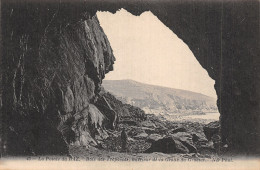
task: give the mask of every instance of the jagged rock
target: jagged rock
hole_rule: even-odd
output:
[[[138,122],[133,120],[123,120],[119,122],[122,124],[126,124],[132,126],[137,126],[138,124]]]
[[[152,134],[148,136],[147,141],[150,142],[158,141],[158,140],[163,138],[164,137],[158,134]]]
[[[152,128],[156,128],[156,125],[152,122],[148,120],[144,121],[142,121],[141,124],[141,126]]]
[[[59,86],[69,84],[79,78],[79,73],[94,72],[90,78],[96,84],[94,88],[97,92],[100,86],[99,80],[112,68],[111,51],[107,39],[101,34],[97,22],[93,22],[91,17],[96,10],[105,10],[113,12],[123,7],[135,15],[139,15],[143,12],[149,10],[159,18],[167,27],[175,32],[190,48],[203,68],[207,70],[210,77],[215,80],[215,87],[218,98],[218,104],[221,114],[221,130],[222,141],[228,144],[231,149],[243,153],[259,153],[259,148],[254,147],[259,144],[259,130],[256,125],[259,121],[259,81],[255,80],[259,75],[258,66],[258,55],[259,49],[258,36],[254,36],[259,32],[258,18],[259,10],[259,1],[242,1],[238,3],[232,3],[221,1],[214,3],[209,2],[187,3],[178,3],[172,2],[159,4],[146,1],[134,4],[127,1],[115,4],[99,2],[93,5],[89,4],[85,0],[80,3],[67,3],[63,1],[52,3],[32,3],[28,1],[24,4],[19,2],[15,3],[5,1],[1,4],[2,10],[2,33],[3,46],[2,51],[3,89],[2,100],[3,122],[4,140],[7,144],[6,148],[8,154],[16,154],[19,148],[23,148],[23,142],[29,149],[23,153],[31,154],[37,150],[35,147],[40,146],[45,150],[38,150],[38,154],[55,146],[59,146],[63,139],[58,136],[62,134],[45,136],[42,134],[56,134],[57,126],[59,122],[57,107],[63,109],[56,99],[59,95]],[[80,108],[88,102],[74,95],[74,100],[78,99],[75,108]],[[218,43],[220,35],[225,43]],[[12,133],[8,126],[12,126],[16,133]],[[241,22],[241,18],[247,17],[246,22]],[[219,29],[221,23],[225,23],[223,29]],[[91,15],[84,13],[90,9]],[[39,140],[39,136],[44,138],[43,142]],[[219,55],[220,45],[223,50]],[[89,68],[85,71],[84,63]],[[77,75],[72,80],[70,75]],[[68,80],[58,83],[57,80]],[[239,33],[233,32],[234,27]],[[186,11],[192,12],[186,16]],[[221,17],[223,13],[223,8],[225,17]],[[74,62],[76,67],[71,67]],[[56,89],[53,84],[58,84]],[[217,17],[207,17],[211,15]],[[77,29],[79,24],[81,29]],[[84,83],[80,87],[84,88]],[[87,99],[92,99],[92,95]],[[84,25],[85,21],[89,24]],[[187,20],[190,23],[188,27]],[[103,58],[105,63],[101,62]]]
[[[133,125],[129,131],[128,130],[128,135],[131,136],[135,136],[142,133],[146,133],[145,132],[142,128],[134,126]]]
[[[216,122],[211,122],[203,127],[203,130],[205,135],[208,140],[211,140],[211,138],[214,134],[218,134],[219,132],[220,125],[218,121],[214,121]]]
[[[154,152],[173,153],[197,153],[197,149],[194,145],[192,141],[192,137],[189,133],[183,132],[179,132],[175,134],[171,134],[170,136],[165,137],[161,139],[158,139],[159,137],[158,136],[154,136],[155,139],[157,139],[159,140],[154,140],[152,143],[151,147],[145,152],[149,153]]]
[[[174,133],[181,132],[186,132],[187,130],[183,127],[179,127],[175,129],[169,131],[169,133],[173,133],[172,134]]]
[[[118,117],[118,113],[113,109],[109,103],[109,101],[104,97],[106,96],[102,96],[100,97],[99,97],[97,101],[96,100],[95,104],[99,109],[106,117],[108,121],[107,122],[105,126],[108,129],[114,130],[117,127],[119,119]]]
[[[4,152],[7,154],[20,154],[24,155],[39,154],[67,154],[68,150],[67,144],[75,142],[85,145],[88,143],[95,143],[95,138],[104,137],[105,133],[102,129],[101,123],[104,118],[103,114],[91,105],[99,92],[101,84],[105,74],[113,69],[114,57],[108,40],[99,24],[97,17],[86,12],[80,17],[78,16],[77,22],[69,15],[63,13],[65,10],[61,10],[56,14],[51,10],[47,11],[48,15],[56,17],[47,17],[38,13],[41,8],[27,8],[23,10],[23,22],[19,24],[20,10],[12,8],[14,12],[8,17],[9,23],[9,31],[3,39],[10,44],[6,45],[6,53],[4,61],[9,64],[3,69],[3,73],[5,80],[3,86],[4,90],[3,101],[3,107],[5,118],[3,127],[5,128],[7,145]],[[91,107],[86,112],[87,116],[80,115],[87,107]],[[13,133],[7,128],[10,123],[13,129],[16,133]],[[11,13],[8,7],[4,9]],[[72,128],[77,123],[78,127]]]
[[[218,134],[214,134],[211,138],[211,139],[213,143],[213,145],[216,151],[219,152],[220,150],[221,142],[221,138]]]
[[[138,135],[134,136],[134,138],[139,139],[145,138],[149,136],[148,135],[147,133],[139,133],[141,134],[136,134]]]
[[[199,137],[197,134],[192,134],[192,141],[194,142],[198,142],[200,138]]]
[[[141,127],[142,131],[143,130],[148,134],[150,134],[155,133],[155,129],[153,128]]]
[[[89,105],[89,106],[85,108],[82,112],[76,114],[75,116],[75,120],[73,123],[73,131],[74,131],[76,135],[75,142],[76,144],[86,146],[90,145],[95,146],[97,145],[97,141],[95,140],[99,140],[106,139],[108,136],[107,132],[103,129],[105,121],[107,121],[107,120],[104,116],[94,105],[90,104]]]
[[[177,132],[179,133],[171,134],[172,138],[173,137],[177,140],[178,140],[186,147],[187,147],[190,153],[197,153],[197,149],[194,145],[194,144],[192,140],[192,135],[188,133],[184,132]]]
[[[198,149],[199,153],[204,154],[212,154],[216,152],[215,147],[214,149],[214,145],[212,141],[207,142],[200,145]]]
[[[135,142],[135,139],[129,137],[128,140],[130,142]]]
[[[134,126],[138,125],[140,121],[146,120],[146,116],[144,112],[144,111],[139,108],[132,106],[128,104],[123,103],[111,94],[107,92],[102,88],[99,95],[101,96],[98,99],[95,103],[95,104],[101,111],[104,114],[108,117],[111,123],[110,124],[114,121],[117,127],[118,123],[131,125]],[[116,115],[116,116],[113,115],[117,114]]]

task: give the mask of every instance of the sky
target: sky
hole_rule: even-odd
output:
[[[97,14],[100,24],[108,38],[109,41],[116,59],[114,66],[114,70],[106,74],[105,80],[114,80],[131,79],[143,83],[192,91],[204,94],[212,97],[217,98],[214,86],[215,81],[209,77],[207,72],[199,63],[187,45],[180,39],[154,15],[150,12],[144,12],[139,16],[135,16],[123,9],[122,9],[114,14],[107,12],[97,12]]]

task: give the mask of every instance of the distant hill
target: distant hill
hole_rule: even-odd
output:
[[[207,112],[218,112],[216,104],[216,99],[202,94],[189,91],[152,85],[145,84],[131,80],[104,80],[102,84],[105,89],[106,90],[116,96],[121,101],[143,109],[147,114],[165,115],[188,114],[203,114]]]

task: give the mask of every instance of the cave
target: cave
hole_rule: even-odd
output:
[[[148,114],[152,114],[166,116],[171,120],[183,120],[181,119],[203,122],[215,121],[219,120],[219,115],[216,103],[217,96],[214,87],[215,81],[210,78],[207,72],[199,63],[187,45],[175,34],[159,20],[151,12],[147,11],[138,16],[134,16],[122,8],[114,14],[107,12],[97,12],[97,16],[102,27],[109,41],[116,59],[114,65],[114,70],[106,74],[102,82],[102,86],[108,91],[117,96],[124,102],[140,108]],[[185,93],[193,92],[186,96]]]
[[[87,102],[91,102],[99,89],[105,74],[113,69],[114,57],[106,39],[98,29],[97,21],[91,21],[97,11],[109,11],[113,13],[122,8],[134,15],[139,15],[146,11],[151,11],[161,22],[175,33],[187,44],[201,65],[215,82],[215,88],[218,98],[217,103],[220,116],[222,144],[228,144],[230,153],[253,155],[259,155],[260,130],[259,125],[260,118],[259,107],[260,95],[259,88],[260,84],[259,75],[259,2],[254,0],[244,1],[226,1],[222,0],[210,1],[195,1],[191,0],[179,1],[162,1],[158,2],[145,0],[125,1],[84,1],[79,0],[74,2],[65,1],[46,1],[42,2],[29,0],[17,1],[7,1],[1,1],[1,31],[2,35],[1,58],[2,87],[1,92],[1,118],[2,122],[1,129],[1,152],[7,148],[9,154],[20,153],[34,153],[43,154],[48,152],[55,155],[55,151],[66,153],[66,143],[62,140],[62,135],[57,129],[58,123],[58,114],[65,115],[75,110],[82,110]],[[78,90],[80,96],[87,96],[83,101],[76,95],[74,100],[81,100],[77,106],[62,108],[57,103],[58,97],[64,95],[71,99],[71,88],[79,89],[82,82],[88,84],[89,89]],[[75,69],[71,72],[67,72],[66,69],[71,61],[70,55],[79,56],[74,59]],[[86,63],[85,70],[75,66],[82,64],[82,62]],[[71,82],[69,78],[75,74],[79,78]],[[89,38],[93,44],[88,44],[82,37]],[[82,55],[92,56],[83,61]],[[47,68],[58,68],[54,73]],[[87,36],[82,29],[89,30]],[[92,50],[84,52],[84,47]],[[79,44],[74,42],[80,38]],[[66,86],[74,82],[74,86]],[[64,57],[69,62],[63,62]],[[76,74],[83,72],[87,75]],[[70,103],[70,99],[63,102]],[[64,113],[56,111],[61,109]],[[68,51],[69,46],[73,49]],[[39,129],[34,131],[29,129]]]

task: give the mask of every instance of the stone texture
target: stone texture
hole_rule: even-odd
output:
[[[158,134],[152,134],[148,136],[147,141],[150,142],[158,141],[158,140],[163,138],[164,137]]]
[[[216,134],[219,134],[220,126],[219,122],[217,121],[213,122],[211,122],[204,126],[203,129],[205,135],[208,140],[211,140],[212,136]]]
[[[175,138],[175,139],[180,141],[189,151],[191,153],[197,153],[197,149],[194,145],[192,138],[192,135],[188,133],[184,132],[180,132],[170,135]]]
[[[183,127],[179,127],[174,129],[173,129],[168,132],[171,133],[175,133],[182,132],[186,132],[187,130]]]
[[[144,139],[148,137],[148,134],[146,133],[139,133],[141,134],[136,134],[138,135],[134,136],[134,138],[141,139],[143,138]]]
[[[86,12],[81,15],[76,17],[76,20],[69,15],[65,17],[67,7],[60,7],[60,10],[55,12],[50,9],[50,13],[42,15],[43,11],[46,7],[26,9],[26,4],[18,6],[6,7],[3,14],[6,19],[6,26],[3,30],[3,41],[6,47],[4,51],[3,62],[5,66],[3,69],[3,79],[4,95],[3,99],[4,137],[6,141],[6,147],[5,154],[17,155],[48,154],[68,154],[67,144],[96,145],[98,139],[102,139],[108,137],[104,129],[104,122],[108,121],[100,111],[92,104],[100,90],[101,84],[105,74],[113,69],[114,57],[109,43],[107,38],[99,24],[98,18]],[[24,13],[22,21],[20,17],[22,8]]]
[[[145,151],[147,153],[157,152],[168,153],[189,153],[189,152],[188,148],[183,145],[180,141],[176,140],[175,141],[173,137],[166,137],[162,139],[160,139],[158,140],[153,142],[150,148]]]
[[[193,143],[191,134],[184,132],[179,132],[177,133],[169,135],[171,136],[162,137],[155,135],[154,134],[151,139],[151,136],[148,137],[149,141],[152,141],[152,145],[151,146],[146,152],[150,153],[153,152],[172,153],[197,153],[197,149],[194,145]]]
[[[67,112],[73,110],[72,98],[67,90],[69,86],[74,95],[74,112],[82,111],[94,97],[100,87],[101,81],[105,73],[112,69],[113,59],[107,38],[103,34],[96,19],[91,17],[97,10],[114,12],[123,7],[134,15],[139,15],[143,12],[149,10],[187,44],[202,66],[215,81],[215,87],[218,97],[218,108],[220,112],[221,137],[223,145],[228,144],[229,151],[250,154],[259,154],[260,132],[260,112],[259,103],[260,99],[259,40],[259,4],[258,0],[240,1],[194,1],[190,0],[182,1],[163,1],[157,2],[145,0],[125,1],[111,1],[107,3],[99,1],[86,1],[80,0],[75,3],[55,0],[50,3],[40,3],[29,1],[18,1],[14,3],[5,0],[1,2],[2,24],[2,79],[3,85],[1,98],[2,104],[2,117],[3,145],[7,145],[7,153],[14,154],[37,154],[55,151],[58,155],[64,150],[66,143],[60,136],[57,127],[61,121],[58,115],[72,114]],[[52,146],[58,146],[62,149],[57,148],[53,150]],[[66,107],[60,102],[66,102]],[[52,140],[53,135],[57,138]]]

